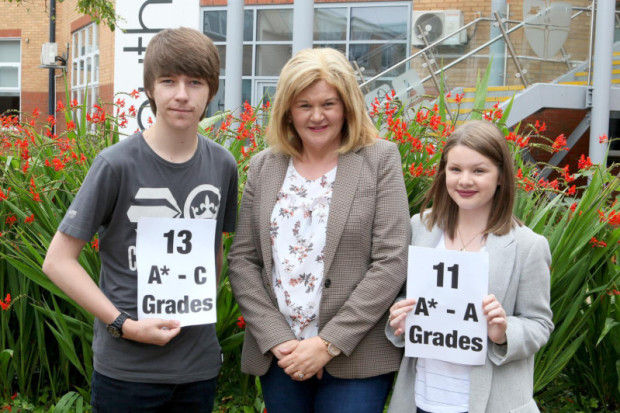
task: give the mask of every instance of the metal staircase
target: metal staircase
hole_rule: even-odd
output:
[[[496,12],[494,18],[480,17],[451,33],[446,34],[392,67],[367,80],[363,79],[360,85],[365,93],[368,107],[377,99],[381,102],[392,89],[404,104],[416,107],[421,105],[431,107],[441,87],[439,83],[443,80],[443,90],[450,93],[451,97],[447,99],[449,114],[460,122],[467,120],[472,110],[478,74],[490,68],[492,76],[487,92],[485,108],[489,108],[499,103],[499,108],[505,108],[509,100],[514,97],[506,126],[511,127],[532,114],[543,108],[576,109],[592,109],[592,60],[594,15],[590,7],[571,7],[567,27],[550,27],[548,18],[552,10],[546,9],[521,21],[503,19]],[[526,39],[535,30],[546,30],[545,35],[550,37],[549,32],[566,33],[566,38],[559,50],[538,57]],[[616,42],[613,48],[613,67],[611,85],[610,111],[620,111],[620,42]],[[590,126],[590,116],[586,117],[568,140],[568,145],[572,146]],[[448,46],[443,43],[462,31],[467,32],[467,43],[461,46]],[[616,26],[620,20],[616,17]]]

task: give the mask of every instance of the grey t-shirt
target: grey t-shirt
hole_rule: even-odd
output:
[[[191,159],[181,164],[168,162],[160,157],[149,147],[140,132],[102,151],[95,159],[79,191],[59,227],[59,231],[85,241],[90,241],[95,233],[99,232],[99,250],[101,259],[100,288],[118,309],[137,319],[137,293],[135,249],[137,221],[140,217],[211,218],[217,219],[215,247],[217,253],[223,232],[234,232],[237,208],[237,171],[235,159],[225,148],[199,135],[197,150]],[[221,365],[221,356],[214,325],[182,327],[181,333],[164,346],[156,346],[111,337],[100,320],[95,319],[93,346],[95,371],[119,380],[137,382],[166,383],[184,383],[209,379],[217,376]]]

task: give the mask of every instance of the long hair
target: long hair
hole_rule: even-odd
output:
[[[370,145],[374,143],[378,133],[366,111],[365,101],[351,65],[342,53],[334,49],[326,48],[318,49],[305,49],[299,52],[287,62],[281,72],[277,87],[266,138],[272,150],[292,156],[299,156],[303,149],[301,140],[291,121],[291,106],[299,94],[318,80],[323,80],[336,89],[343,103],[345,119],[342,132],[342,141],[338,153],[345,153],[357,147]]]
[[[458,145],[462,145],[477,152],[491,160],[499,168],[499,182],[494,195],[490,214],[484,234],[505,235],[517,224],[522,225],[513,215],[513,210],[515,194],[515,184],[513,160],[508,144],[503,134],[494,124],[484,121],[470,121],[457,128],[447,139],[434,180],[424,199],[421,209],[421,216],[426,219],[422,220],[429,230],[436,225],[444,230],[451,239],[455,237],[458,220],[458,212],[459,208],[455,201],[449,196],[446,185],[446,171],[447,157],[451,149]],[[425,218],[424,215],[432,201],[432,207]]]

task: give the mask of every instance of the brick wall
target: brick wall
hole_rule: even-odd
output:
[[[49,3],[45,2],[35,5],[27,2],[21,5],[0,0],[0,38],[19,38],[21,42],[21,110],[25,113],[31,113],[35,108],[39,108],[43,114],[48,112],[48,77],[49,69],[39,69],[41,49],[43,44],[49,41],[49,10],[42,5]],[[66,0],[56,3],[56,42],[58,46],[58,54],[62,56],[67,53],[67,43],[69,43],[69,55],[71,51],[71,33],[90,22],[90,18],[76,12],[77,0]],[[100,85],[102,90],[106,91],[106,95],[101,95],[104,100],[112,101],[114,56],[114,39],[113,34],[105,25],[100,25],[99,30],[100,64]],[[55,70],[56,80],[57,99],[65,101],[65,84],[61,70]],[[70,86],[71,72],[67,72],[67,82]]]

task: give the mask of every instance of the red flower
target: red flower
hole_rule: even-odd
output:
[[[76,126],[73,120],[69,120],[66,125],[67,125],[67,129],[71,130],[75,129]]]
[[[8,215],[5,220],[5,224],[11,226],[16,223],[17,219],[15,215]]]
[[[573,185],[568,189],[567,194],[570,195],[574,195],[576,191],[576,185]]]
[[[74,100],[71,100],[70,105],[72,109],[76,108],[79,104],[77,100],[76,99],[72,99]]]
[[[587,159],[583,153],[578,161],[578,168],[584,170],[590,169],[593,165],[591,160],[589,156],[588,155]]]
[[[8,198],[8,195],[11,189],[11,187],[8,187],[6,194],[0,187],[0,203],[3,200]]]
[[[58,101],[56,108],[56,111],[62,111],[66,108],[65,107],[62,101]]]
[[[240,318],[239,316],[236,323],[237,325],[240,329],[245,329],[246,325],[246,323],[243,317],[244,316],[240,316]]]
[[[99,242],[98,238],[96,238],[91,241],[91,246],[94,250],[98,252],[99,250]]]
[[[604,134],[599,137],[599,143],[604,144],[602,143],[607,143],[608,141],[608,136],[605,134]]]
[[[4,300],[0,300],[0,306],[2,309],[3,310],[8,310],[9,306],[10,308],[11,299],[11,295],[9,294],[8,293],[6,297]]]
[[[118,107],[122,107],[121,108],[125,106],[125,100],[123,99],[118,98],[116,102],[115,103]]]
[[[424,169],[422,163],[420,163],[416,168],[416,164],[414,163],[413,162],[409,168],[409,170],[410,174],[414,177],[418,177],[423,175],[424,173]]]
[[[32,224],[34,221],[34,214],[31,214],[31,215],[25,218],[24,222],[28,224]]]
[[[135,88],[130,94],[134,99],[138,99],[140,97],[140,93]]]
[[[40,110],[37,108],[35,108],[32,113],[32,115],[35,119],[36,118],[40,115]]]
[[[560,134],[555,140],[552,146],[553,150],[553,152],[558,152],[562,150],[569,150],[568,146],[566,146],[567,142],[566,138],[565,138],[564,134]]]
[[[570,209],[573,213],[574,212],[577,206],[577,202],[573,203],[570,207]]]
[[[592,248],[601,247],[606,247],[607,245],[604,241],[598,240],[594,237],[593,236],[589,242],[591,245],[592,243]]]

